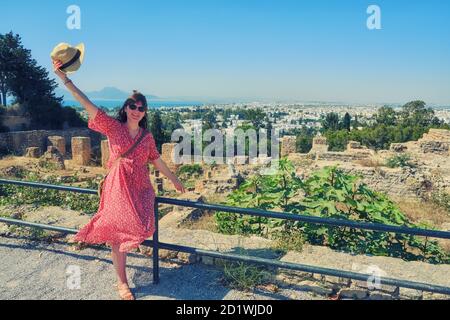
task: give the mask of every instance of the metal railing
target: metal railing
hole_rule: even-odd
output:
[[[435,238],[450,239],[450,232],[381,224],[326,218],[253,209],[233,207],[160,197],[156,197],[155,206],[155,231],[152,240],[146,240],[142,243],[153,248],[153,280],[155,284],[159,283],[159,249],[163,249],[194,254],[235,261],[240,261],[279,268],[319,274],[362,281],[366,281],[373,275],[307,265],[280,261],[269,259],[206,250],[198,248],[159,242],[158,209],[158,204],[162,203],[201,209],[272,218],[285,219],[308,223],[335,226],[349,227],[358,229],[405,234]],[[382,277],[379,284],[450,295],[450,287],[392,278]],[[9,184],[29,187],[53,189],[63,191],[91,194],[97,194],[97,190],[40,183],[0,179],[0,184]],[[75,234],[79,230],[30,222],[15,219],[0,217],[0,222],[37,228],[69,234]]]

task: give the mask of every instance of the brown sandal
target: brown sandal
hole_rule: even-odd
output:
[[[135,300],[135,298],[134,296],[130,290],[129,286],[126,284],[117,284],[117,287],[119,295],[122,300]]]

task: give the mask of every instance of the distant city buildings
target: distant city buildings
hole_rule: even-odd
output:
[[[201,110],[209,109],[215,112],[217,123],[224,133],[232,131],[249,121],[245,119],[240,119],[238,114],[235,114],[231,111],[241,109],[261,109],[266,113],[273,128],[279,130],[281,135],[292,130],[299,129],[303,127],[317,129],[321,129],[321,122],[328,112],[336,112],[341,118],[347,113],[351,114],[352,120],[356,119],[361,123],[371,123],[374,119],[374,115],[382,105],[353,105],[321,103],[307,103],[303,104],[295,103],[262,103],[255,102],[251,103],[215,104],[198,106],[162,107],[158,109],[163,113],[169,113],[174,112],[179,113],[183,120],[181,124],[184,130],[191,132],[195,126],[202,126],[201,119],[189,119],[189,115]],[[440,119],[450,124],[450,109],[444,108],[435,108],[435,115]],[[226,120],[220,110],[229,111]],[[87,113],[83,110],[81,113],[83,117],[87,119]],[[392,107],[398,111],[402,108],[398,106]]]

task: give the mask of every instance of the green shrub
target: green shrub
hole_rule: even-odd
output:
[[[86,214],[93,214],[97,212],[99,203],[98,195],[94,194],[85,194],[72,192],[68,192],[51,189],[30,187],[4,184],[0,186],[0,205],[6,205],[11,204],[19,206],[26,204],[36,204],[42,206],[60,206],[69,209],[79,211]],[[63,185],[60,177],[55,175],[51,175],[45,178],[41,178],[36,172],[27,172],[23,179],[24,181],[58,185]],[[98,184],[98,180],[89,180],[85,182],[83,187],[96,190]],[[73,179],[77,179],[77,175]]]
[[[386,166],[390,167],[391,168],[395,168],[402,167],[400,168],[409,167],[414,167],[414,164],[411,163],[411,156],[407,154],[399,154],[387,159],[386,162]]]
[[[184,165],[178,168],[177,173],[178,175],[183,177],[186,178],[194,176],[198,176],[202,174],[204,172],[203,171],[202,167],[198,164],[194,164],[190,165]]]
[[[290,234],[289,234],[285,232],[278,232],[280,233],[274,235],[275,243],[274,248],[277,249],[281,250],[286,253],[288,251],[294,251],[301,252],[303,248],[305,241],[303,234],[304,233],[298,232],[294,232]]]
[[[249,290],[253,289],[257,286],[266,283],[272,276],[264,267],[252,265],[244,262],[225,262],[223,272],[224,270],[224,278],[225,284],[235,289],[242,290]]]
[[[295,169],[289,161],[281,159],[278,174],[270,176],[254,176],[247,180],[236,190],[229,195],[226,204],[232,206],[246,208],[256,208],[265,210],[280,209],[286,213],[384,224],[409,227],[421,227],[412,223],[388,197],[372,190],[360,181],[360,177],[349,175],[335,167],[327,167],[314,173],[305,181],[295,175]],[[283,238],[296,237],[300,233],[306,243],[328,246],[333,249],[346,251],[356,254],[368,254],[398,257],[408,260],[424,260],[434,263],[445,263],[450,261],[449,257],[435,241],[429,241],[416,237],[407,235],[317,224],[255,216],[217,212],[215,216],[219,232],[228,234],[257,235],[269,238],[275,238],[281,234]]]

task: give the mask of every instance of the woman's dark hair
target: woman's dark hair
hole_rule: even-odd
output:
[[[133,90],[133,94],[125,101],[122,107],[119,111],[117,116],[116,119],[123,123],[127,122],[127,113],[126,115],[125,109],[128,105],[133,103],[140,102],[142,103],[142,106],[146,107],[145,115],[144,116],[139,123],[139,127],[143,128],[144,129],[148,129],[148,117],[147,113],[148,107],[147,101],[145,96],[136,90]]]

